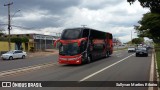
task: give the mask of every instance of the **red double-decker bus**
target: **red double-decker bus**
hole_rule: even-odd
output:
[[[54,44],[55,47],[56,45],[56,43],[59,42],[59,58],[58,62],[61,64],[77,64],[90,63],[91,61],[99,59],[105,57],[109,57],[113,52],[112,38],[113,38],[111,33],[99,31],[94,29],[88,28],[70,28],[72,29],[67,29],[63,30],[62,34],[60,39],[55,41]]]

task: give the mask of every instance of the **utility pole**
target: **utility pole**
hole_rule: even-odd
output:
[[[9,34],[8,38],[9,48],[9,52],[11,49],[11,45],[10,36],[11,24],[10,18],[11,20],[10,15],[10,5],[14,4],[13,3],[12,1],[11,3],[5,4],[4,5],[4,6],[8,6],[8,30]]]

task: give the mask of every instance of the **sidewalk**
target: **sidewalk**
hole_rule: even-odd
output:
[[[27,53],[27,57],[31,58],[32,57],[46,56],[57,54],[58,54],[58,50],[54,50],[56,49],[52,50],[54,49],[49,49],[45,51],[32,52],[34,53],[29,52]]]

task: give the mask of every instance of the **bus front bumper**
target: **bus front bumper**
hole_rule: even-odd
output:
[[[69,56],[63,56],[59,55],[59,62],[58,60],[59,64],[82,64],[81,55]]]

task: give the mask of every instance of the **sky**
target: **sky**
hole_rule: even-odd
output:
[[[137,34],[135,33],[134,26],[138,24],[137,22],[142,18],[143,14],[144,14],[150,11],[149,10],[140,6],[139,2],[137,2],[132,5],[131,5],[126,1],[128,0],[0,0],[0,29],[4,29],[6,34],[8,33],[6,24],[8,23],[8,8],[3,5],[13,1],[13,5],[9,6],[11,7],[11,23],[12,27],[11,34],[24,34],[33,33],[49,35],[59,35],[55,33],[60,33],[65,29],[67,28],[82,27],[82,25],[88,25],[85,27],[87,27],[95,29],[102,31],[109,32],[113,34],[113,36],[119,39],[123,42],[127,42],[131,40],[131,31],[132,33],[132,38],[136,38]]]

